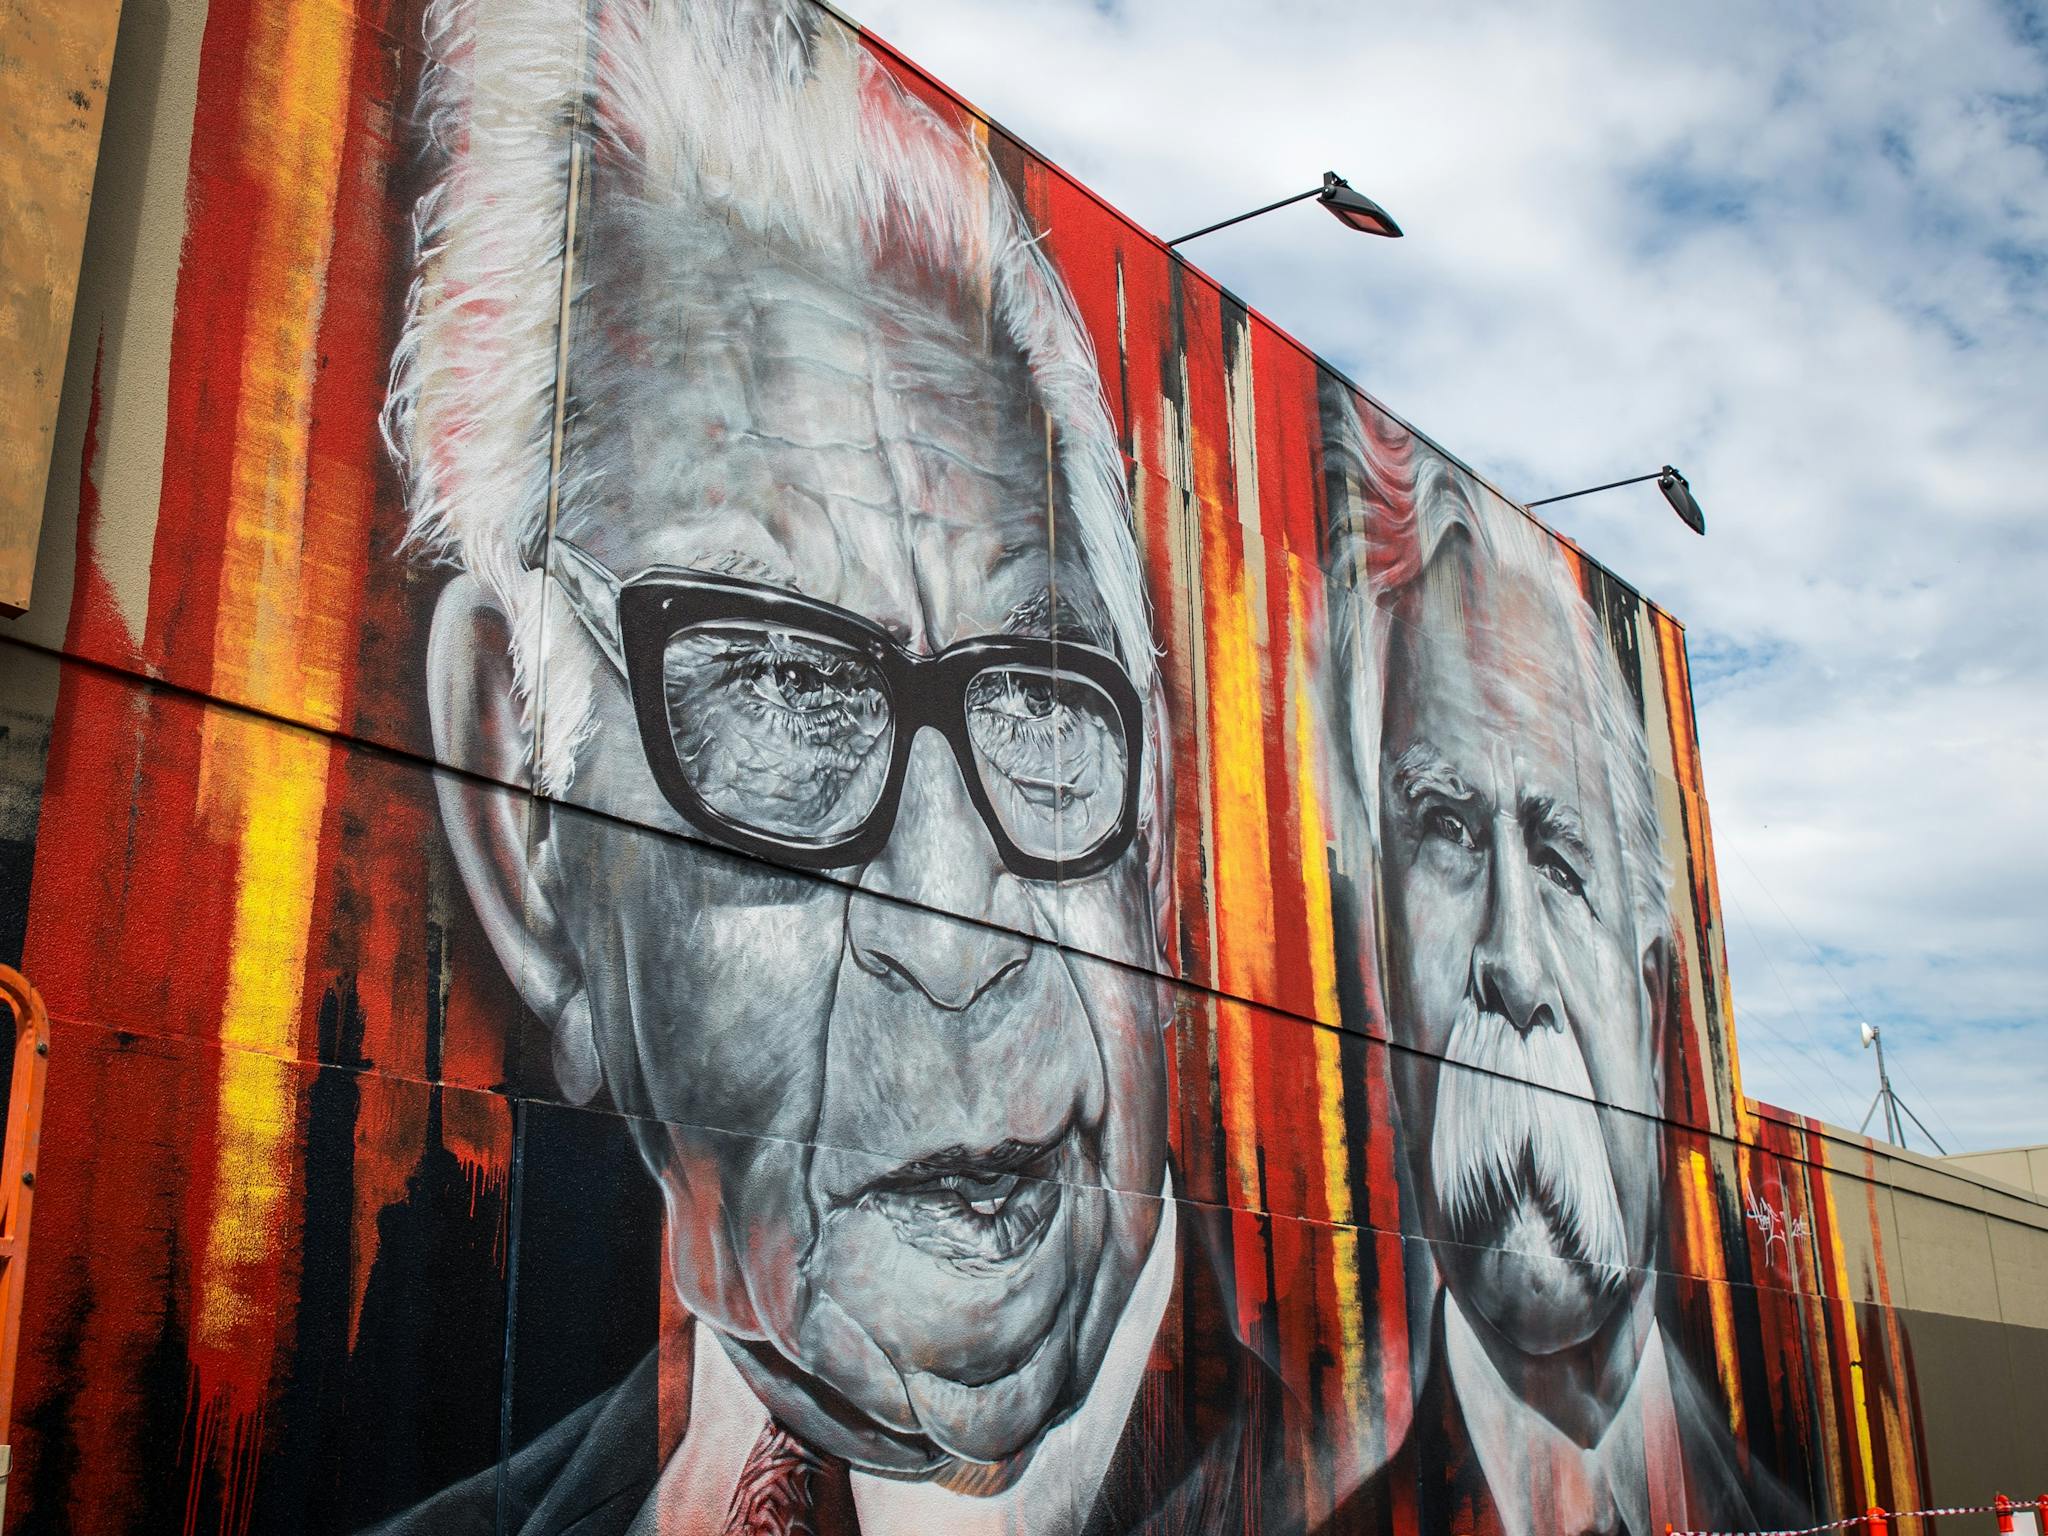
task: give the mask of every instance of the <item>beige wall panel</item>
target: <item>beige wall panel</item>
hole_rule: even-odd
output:
[[[14,0],[0,21],[0,188],[0,424],[0,612],[17,613],[29,607],[49,465],[120,7],[119,0]]]
[[[2036,1146],[2004,1149],[1951,1155],[1946,1161],[1959,1171],[1973,1177],[1992,1179],[2048,1198],[2048,1147]]]
[[[144,628],[162,474],[173,315],[185,227],[185,198],[206,6],[199,0],[124,0],[103,132],[93,211],[80,270],[71,349],[50,467],[34,608],[16,623],[12,632],[50,645],[62,644],[74,582],[81,473],[95,369],[99,372],[101,408],[93,473],[101,500],[92,555],[132,639]]]
[[[1974,1175],[1997,1180],[2023,1188],[2032,1188],[2028,1155],[2023,1149],[1960,1155],[1952,1159],[1957,1166]]]
[[[1847,1300],[1862,1303],[1889,1303],[1898,1307],[1910,1304],[1899,1259],[1900,1241],[1891,1187],[1852,1170],[1832,1166],[1823,1173],[1837,1216],[1848,1287]]]
[[[2048,1232],[1994,1218],[1990,1222],[1990,1233],[2003,1320],[2010,1324],[2048,1330]]]
[[[1897,1154],[1890,1161],[1893,1186],[2031,1226],[2048,1228],[2048,1203],[2002,1183],[1988,1183],[1976,1175],[1959,1170],[1942,1161],[1911,1154]]]
[[[1998,1285],[1994,1274],[1987,1217],[1981,1212],[1899,1189],[1894,1199],[1909,1306],[1915,1310],[1994,1321],[2000,1320]]]

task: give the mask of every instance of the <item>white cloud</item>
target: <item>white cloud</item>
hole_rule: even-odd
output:
[[[1173,234],[1344,171],[1409,230],[1399,244],[1360,240],[1305,205],[1204,240],[1187,254],[1511,493],[1534,497],[1676,462],[1692,477],[1713,531],[1696,541],[1647,487],[1549,509],[1557,525],[1687,621],[1696,659],[1705,768],[1724,884],[1746,1084],[1759,1097],[1855,1123],[1876,1083],[1854,1023],[1885,1024],[1895,1080],[1944,1140],[1978,1147],[2048,1138],[2048,826],[2039,785],[2048,733],[2048,506],[2048,70],[2042,25],[2015,5],[1921,2],[1647,8],[1616,3],[1413,5],[1049,0],[860,0],[857,17],[1147,226]]]

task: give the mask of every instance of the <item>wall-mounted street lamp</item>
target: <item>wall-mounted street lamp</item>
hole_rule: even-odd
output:
[[[1687,479],[1671,466],[1666,465],[1656,472],[1525,503],[1525,507],[1532,508],[1656,479],[1660,491],[1676,513],[1696,534],[1705,535],[1704,513],[1691,493]]]
[[[1300,201],[1315,198],[1341,222],[1354,231],[1390,238],[1401,238],[1402,230],[1376,202],[1353,189],[1345,179],[1333,172],[1326,172],[1321,185],[1250,211],[1201,228],[1166,242],[1169,248]]]

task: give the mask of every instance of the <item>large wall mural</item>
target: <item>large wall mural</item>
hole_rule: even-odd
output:
[[[1362,601],[1340,616],[1334,656],[1358,801],[1379,874],[1387,1029],[1399,1045],[1391,1076],[1405,1171],[1441,1290],[1429,1330],[1429,1372],[1406,1450],[1383,1476],[1420,1478],[1428,1525],[1464,1529],[1473,1517],[1442,1502],[1461,1483],[1510,1530],[1654,1530],[1675,1511],[1716,1530],[1787,1529],[1809,1523],[1811,1507],[1737,1449],[1723,1405],[1667,1339],[1653,1274],[1664,1213],[1659,1174],[1674,944],[1672,885],[1642,709],[1556,541],[1442,457],[1362,421],[1353,400],[1325,389],[1325,451],[1342,517],[1333,536]]]
[[[799,0],[198,0],[124,20],[35,610],[0,644],[0,960],[20,956],[56,1020],[7,1519],[25,1531],[1603,1533],[1788,1528],[2048,1471],[2017,1413],[2048,1339],[2048,1213],[1742,1097],[1682,630],[1208,281],[846,21]]]

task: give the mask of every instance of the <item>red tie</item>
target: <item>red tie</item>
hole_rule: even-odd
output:
[[[735,1489],[724,1529],[724,1536],[850,1536],[856,1529],[847,1463],[804,1447],[771,1419],[750,1452]]]

